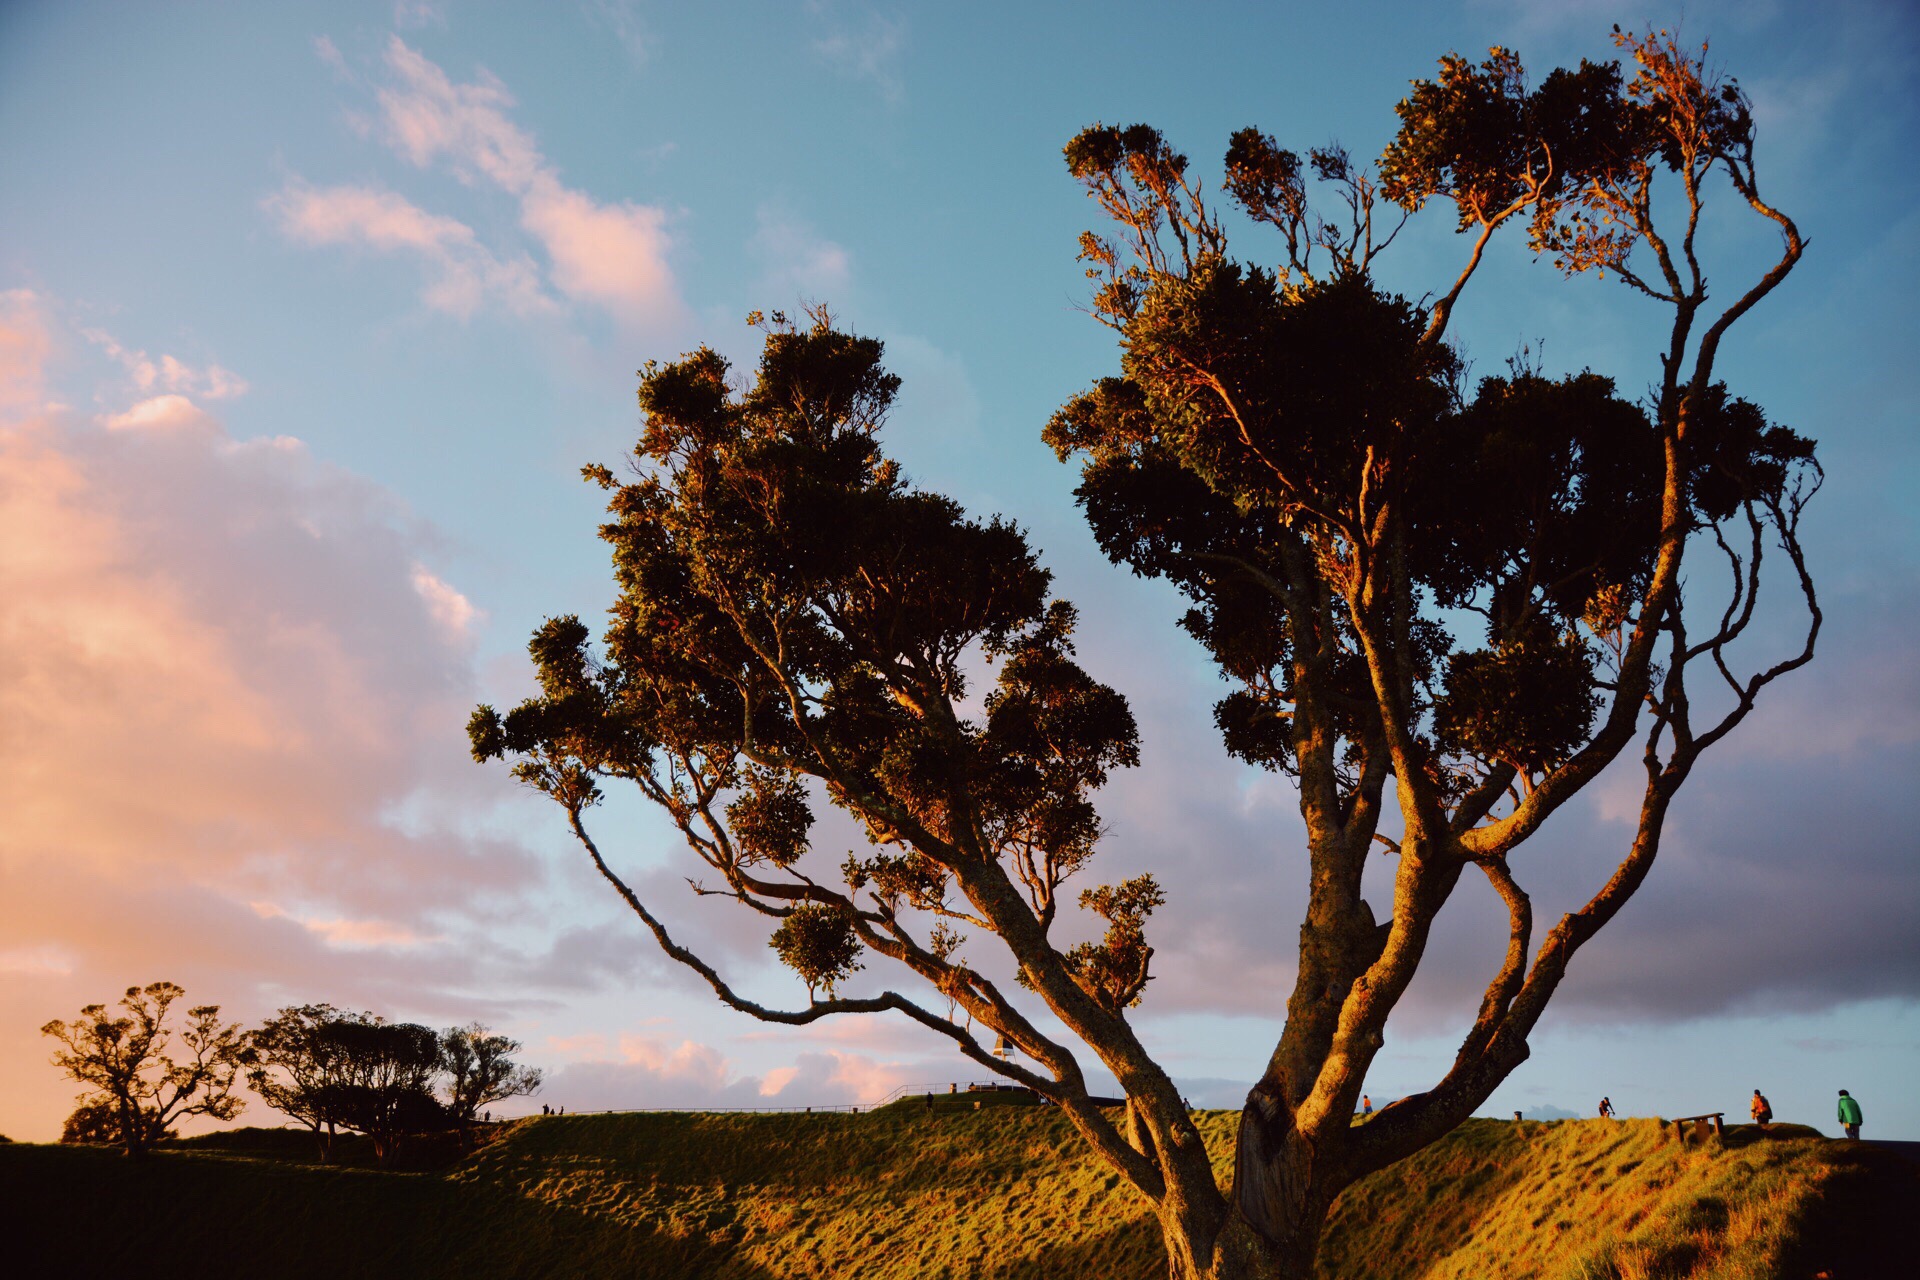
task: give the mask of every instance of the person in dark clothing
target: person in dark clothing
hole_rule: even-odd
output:
[[[1863,1113],[1857,1101],[1844,1089],[1840,1089],[1838,1096],[1838,1119],[1844,1130],[1848,1140],[1855,1141],[1859,1140],[1859,1132],[1863,1119]]]
[[[1614,1117],[1614,1110],[1609,1097],[1603,1096],[1599,1103],[1598,1112],[1599,1117],[1605,1119],[1609,1119]]]
[[[1753,1121],[1762,1133],[1768,1132],[1773,1115],[1770,1104],[1760,1090],[1754,1089],[1750,1106],[1750,1111]]]

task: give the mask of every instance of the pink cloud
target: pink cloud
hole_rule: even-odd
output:
[[[121,413],[101,416],[101,424],[111,431],[218,431],[217,424],[185,395],[168,393],[141,401]]]
[[[552,302],[542,291],[534,264],[525,256],[503,261],[479,242],[472,228],[454,218],[428,213],[396,193],[351,186],[318,189],[295,183],[268,199],[266,206],[290,238],[311,245],[360,245],[377,251],[412,253],[427,267],[430,278],[423,297],[428,306],[465,320],[492,301],[516,315],[530,315],[552,310]]]
[[[597,305],[619,319],[640,325],[678,310],[674,281],[666,261],[668,240],[664,230],[665,214],[657,208],[626,202],[615,205],[601,204],[542,173],[523,201],[523,225],[541,241],[551,260],[550,274],[555,287],[570,297]]]
[[[525,852],[436,815],[485,811],[497,793],[464,756],[462,725],[475,697],[470,601],[427,566],[429,536],[388,491],[320,460],[293,438],[237,439],[184,395],[170,392],[96,419],[44,407],[45,354],[58,345],[38,300],[9,295],[0,317],[0,382],[11,408],[0,420],[0,814],[0,1080],[0,1131],[15,1137],[50,1137],[72,1096],[31,1028],[136,983],[167,977],[233,1012],[255,1017],[289,998],[471,1010],[450,995],[517,961],[490,940],[486,913],[522,899],[539,877]]]
[[[82,335],[127,371],[137,389],[144,393],[158,390],[216,400],[236,398],[250,389],[245,379],[217,364],[197,368],[169,354],[162,354],[156,362],[146,351],[126,348],[111,333],[91,328],[82,330]]]
[[[671,246],[663,209],[634,202],[603,203],[563,183],[532,138],[506,115],[515,102],[503,85],[483,71],[476,82],[456,85],[442,69],[395,36],[389,43],[386,63],[396,82],[377,93],[390,146],[418,167],[445,160],[465,182],[488,182],[520,200],[522,226],[538,241],[549,260],[552,285],[569,298],[598,307],[627,324],[648,325],[676,319],[682,309],[668,259]]]
[[[37,406],[45,394],[42,371],[51,353],[51,339],[40,313],[40,299],[28,289],[0,291],[0,413],[20,411]]]
[[[616,1057],[598,1056],[569,1062],[552,1072],[542,1097],[573,1111],[667,1108],[736,1109],[875,1104],[905,1086],[921,1087],[934,1075],[953,1076],[951,1068],[921,1062],[883,1062],[867,1056],[836,1051],[799,1053],[792,1061],[758,1072],[744,1071],[717,1047],[697,1041],[659,1038],[630,1034],[618,1037]],[[569,1044],[601,1046],[578,1038]]]
[[[463,183],[502,190],[519,203],[520,223],[545,257],[547,282],[564,298],[602,311],[630,329],[659,329],[676,323],[684,310],[669,262],[671,246],[664,209],[632,201],[603,202],[564,184],[531,137],[507,113],[516,103],[503,84],[482,69],[473,83],[456,83],[440,67],[394,35],[383,59],[391,81],[376,93],[386,143],[416,167],[445,163]],[[295,180],[265,203],[289,238],[310,245],[361,245],[378,251],[412,254],[430,269],[427,305],[465,319],[495,303],[513,314],[530,315],[553,309],[532,257],[520,252],[497,252],[481,242],[471,226],[456,218],[426,211],[396,193],[354,185],[315,189]]]
[[[390,144],[416,166],[425,166],[446,155],[466,181],[482,176],[511,193],[524,194],[547,168],[535,142],[504,114],[516,101],[499,81],[486,72],[476,84],[455,85],[439,66],[395,36],[389,40],[386,64],[399,83],[378,92]]]
[[[435,621],[454,636],[465,636],[478,617],[479,612],[464,595],[422,565],[415,564],[411,580],[416,592],[426,604]]]

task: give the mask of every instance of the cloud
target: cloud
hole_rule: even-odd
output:
[[[197,368],[169,354],[162,354],[156,362],[146,351],[126,348],[108,332],[97,328],[81,330],[83,336],[124,369],[141,392],[160,390],[212,400],[233,399],[245,394],[249,387],[245,379],[217,364]]]
[[[0,950],[0,973],[29,976],[46,975],[66,976],[73,971],[74,961],[69,953],[57,946],[43,945],[35,947],[17,947]]]
[[[679,309],[674,281],[666,260],[665,214],[657,208],[626,202],[613,205],[601,204],[543,174],[523,197],[523,225],[541,241],[550,259],[550,276],[555,287],[570,298],[594,304],[623,321],[642,326],[675,314]]]
[[[434,539],[394,496],[370,481],[317,460],[297,439],[238,439],[183,393],[165,393],[97,418],[45,407],[45,354],[61,345],[41,299],[14,293],[0,313],[0,382],[14,406],[0,423],[0,813],[1,1023],[0,1076],[23,1083],[0,1099],[0,1129],[21,1137],[50,1133],[69,1098],[28,1029],[140,981],[180,980],[192,996],[254,1015],[291,996],[471,1014],[490,978],[520,960],[493,938],[487,915],[536,891],[543,876],[524,850],[445,815],[488,811],[496,790],[464,757],[462,725],[476,693],[469,601],[429,567]]]
[[[0,292],[0,413],[14,413],[38,407],[45,396],[43,370],[52,352],[52,338],[42,315],[41,299],[31,291],[22,288]]]
[[[669,258],[672,246],[665,209],[634,201],[604,202],[565,184],[529,134],[508,115],[516,101],[501,82],[483,69],[471,83],[455,83],[444,70],[399,37],[392,36],[381,63],[387,82],[376,90],[381,135],[389,147],[416,168],[443,164],[466,186],[505,193],[517,203],[520,224],[545,266],[526,248],[489,247],[463,219],[423,209],[401,194],[365,185],[315,187],[296,177],[263,203],[284,234],[298,243],[315,246],[353,246],[414,257],[428,273],[423,299],[429,307],[465,320],[492,308],[521,317],[556,312],[559,298],[600,311],[628,330],[654,332],[677,324],[684,310]],[[339,52],[329,44],[320,50],[322,59],[334,66]]]
[[[813,13],[826,30],[811,43],[814,54],[842,75],[871,82],[887,102],[897,104],[904,98],[904,84],[897,66],[906,44],[907,24],[904,15],[867,7],[851,20],[840,17],[833,8],[820,4]]]
[[[669,1109],[738,1109],[874,1105],[907,1085],[924,1085],[932,1068],[924,1063],[883,1062],[862,1054],[834,1051],[799,1053],[791,1062],[756,1073],[745,1071],[714,1046],[688,1039],[677,1040],[630,1032],[616,1037],[613,1056],[608,1054],[604,1038],[553,1038],[546,1045],[552,1051],[584,1050],[594,1056],[563,1064],[551,1072],[541,1096],[572,1111]]]
[[[757,228],[748,248],[763,266],[759,289],[767,296],[769,306],[784,306],[789,298],[810,302],[829,302],[845,297],[852,285],[851,256],[844,247],[817,234],[809,225],[771,206],[762,206],[757,212]]]
[[[412,948],[445,939],[439,935],[427,936],[410,927],[383,919],[301,918],[273,903],[256,901],[247,904],[264,919],[290,919],[332,947],[349,949],[370,948]]]
[[[678,318],[682,307],[667,256],[671,247],[663,209],[630,201],[604,203],[565,185],[533,141],[506,113],[515,101],[498,79],[485,72],[473,83],[457,84],[438,66],[396,36],[390,40],[384,62],[394,81],[377,92],[388,144],[417,167],[444,160],[464,182],[489,184],[519,199],[522,226],[545,250],[552,283],[564,296],[598,307],[626,324],[645,327]]]
[[[343,55],[336,44],[329,36],[323,34],[313,37],[312,46],[316,57],[342,80],[351,79],[351,72]]]
[[[447,24],[447,5],[445,0],[396,0],[393,11],[393,21],[395,26],[402,29],[416,29],[432,26],[444,28]]]
[[[464,637],[479,616],[478,611],[464,595],[434,574],[423,565],[414,564],[411,581],[415,591],[426,604],[435,621],[455,636]]]
[[[112,431],[141,431],[156,432],[202,430],[217,430],[217,425],[188,397],[178,394],[166,394],[144,400],[117,414],[102,415],[100,422]]]
[[[609,32],[625,48],[634,65],[643,64],[651,57],[655,47],[655,37],[640,14],[638,0],[586,0],[583,9],[589,21],[595,26]]]
[[[541,287],[537,268],[528,256],[502,261],[480,243],[472,228],[452,217],[430,214],[396,193],[351,185],[317,189],[295,181],[267,200],[266,205],[288,237],[309,245],[359,245],[379,252],[412,254],[424,265],[429,277],[422,300],[431,308],[467,320],[489,304],[497,304],[509,313],[522,316],[552,312],[554,304]]]

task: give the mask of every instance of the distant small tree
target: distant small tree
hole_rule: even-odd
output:
[[[444,1085],[446,1109],[463,1131],[472,1124],[482,1107],[513,1097],[530,1095],[539,1089],[543,1074],[537,1069],[515,1063],[510,1056],[519,1053],[523,1045],[476,1022],[466,1026],[450,1028],[441,1034],[441,1069],[449,1076]]]
[[[113,1112],[115,1139],[130,1156],[140,1156],[180,1118],[196,1114],[227,1121],[237,1115],[245,1105],[231,1093],[238,1073],[254,1059],[249,1038],[238,1024],[221,1024],[215,1004],[190,1008],[187,1025],[177,1033],[182,1055],[171,1052],[175,1031],[166,1024],[170,1008],[185,992],[172,982],[155,982],[144,988],[129,987],[120,1003],[125,1015],[111,1018],[105,1005],[86,1005],[74,1021],[50,1020],[41,1030],[62,1045],[51,1061],[75,1080],[97,1092],[83,1098],[81,1111],[97,1105]]]
[[[249,1086],[269,1106],[308,1126],[317,1138],[322,1161],[331,1160],[332,1143],[339,1126],[339,1091],[346,1082],[347,1059],[344,1047],[333,1029],[347,1016],[328,1003],[283,1008],[251,1036],[258,1060],[248,1075]]]

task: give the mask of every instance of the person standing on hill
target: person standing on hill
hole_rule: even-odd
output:
[[[1373,1110],[1369,1095],[1363,1094],[1362,1101],[1362,1112],[1363,1116],[1371,1116]]]
[[[1753,1121],[1762,1133],[1768,1133],[1773,1114],[1769,1102],[1759,1089],[1754,1089],[1750,1109]]]
[[[1849,1141],[1859,1140],[1859,1132],[1863,1119],[1862,1110],[1857,1101],[1844,1089],[1840,1089],[1838,1097],[1838,1119]]]
[[[1614,1117],[1614,1110],[1609,1097],[1603,1096],[1598,1107],[1598,1114],[1600,1118],[1606,1119],[1610,1119]]]

